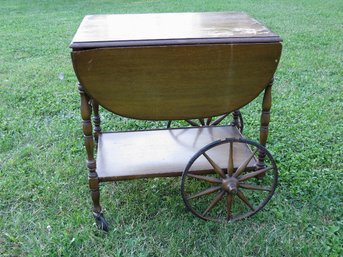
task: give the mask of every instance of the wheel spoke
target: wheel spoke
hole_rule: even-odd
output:
[[[215,172],[220,176],[224,178],[225,176],[222,170],[208,155],[204,152],[203,154],[209,162],[214,169]]]
[[[242,183],[238,185],[240,186],[238,187],[242,187],[243,188],[252,190],[265,191],[271,192],[271,189],[258,186],[249,184]]]
[[[212,118],[213,117],[209,117],[208,119],[207,117],[206,124],[207,126],[211,124]]]
[[[241,164],[237,170],[233,175],[234,177],[238,177],[246,168],[251,160],[255,155],[258,150],[257,148],[249,157],[246,161]]]
[[[204,216],[220,201],[225,193],[225,191],[221,191],[221,193],[220,191],[212,201],[208,207],[202,214]]]
[[[219,179],[212,177],[207,176],[203,176],[192,174],[188,174],[187,176],[197,179],[209,182],[210,183],[220,183],[223,182]]]
[[[252,205],[250,204],[248,200],[243,193],[239,190],[238,189],[237,195],[250,209],[254,211],[254,209]]]
[[[204,126],[205,125],[205,121],[202,117],[201,119],[198,119],[201,125]]]
[[[262,210],[272,197],[274,193],[278,177],[277,167],[271,154],[261,144],[250,141],[243,138],[226,138],[209,144],[197,152],[189,161],[182,177],[181,184],[181,194],[187,208],[196,216],[205,220],[227,221],[229,222],[236,221],[247,218]],[[248,151],[239,159],[237,144],[245,144]],[[258,160],[259,151],[265,151],[264,162],[267,166],[259,167]],[[224,163],[220,163],[215,154],[215,149],[224,151]],[[207,168],[206,172],[196,171],[196,165],[200,162],[205,163]],[[213,117],[211,124],[217,118]],[[206,124],[209,118],[204,118]],[[199,122],[196,118],[192,122]],[[263,179],[258,179],[263,176]]]
[[[184,120],[187,122],[191,125],[197,127],[200,125],[195,122],[191,120]]]
[[[229,176],[233,176],[232,175],[234,171],[233,153],[233,142],[230,142],[229,152],[228,167],[228,172]]]
[[[239,182],[247,180],[251,178],[253,178],[266,172],[272,169],[272,167],[268,167],[266,168],[252,172],[248,173],[244,175],[237,180],[241,181]]]
[[[216,186],[209,188],[193,195],[187,198],[188,200],[202,196],[210,194],[221,189],[223,187],[219,186]]]
[[[227,197],[227,218],[229,221],[232,217],[232,210],[233,196],[232,194],[228,194]]]
[[[228,114],[225,114],[221,116],[214,121],[211,125],[214,126],[218,125]]]

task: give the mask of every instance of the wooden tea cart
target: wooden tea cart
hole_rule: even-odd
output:
[[[251,216],[263,208],[273,195],[277,181],[277,168],[272,156],[265,148],[269,125],[273,76],[279,62],[282,47],[280,37],[246,14],[221,12],[217,13],[175,13],[108,15],[91,15],[84,18],[71,44],[73,66],[79,82],[78,87],[81,97],[81,110],[89,176],[89,183],[93,205],[93,214],[99,227],[107,231],[108,225],[103,215],[100,203],[99,183],[140,178],[181,176],[181,195],[188,209],[195,215],[206,220],[238,220]],[[99,105],[111,112],[126,117],[145,120],[167,120],[167,128],[157,130],[118,132],[102,132],[100,126]],[[242,136],[243,122],[239,109],[253,100],[264,91],[259,143],[247,140]],[[191,127],[174,128],[173,120],[185,120]],[[220,124],[231,112],[233,118],[229,126]]]

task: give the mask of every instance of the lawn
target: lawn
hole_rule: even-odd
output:
[[[290,0],[274,1],[182,0],[174,1],[162,0],[112,1],[106,0],[72,1],[32,1],[1,0],[0,5],[0,212],[0,256],[342,256],[342,237],[343,111],[343,0],[320,1]],[[247,220],[223,225],[199,220],[186,211],[179,193],[179,178],[140,180],[107,184],[101,187],[102,203],[106,217],[111,226],[108,233],[101,232],[95,226],[91,210],[79,109],[79,98],[68,46],[83,16],[87,14],[119,13],[181,12],[188,11],[245,11],[264,23],[283,38],[283,53],[274,84],[272,115],[268,148],[276,159],[280,173],[279,185],[275,195],[263,211]],[[162,127],[165,123],[127,120],[102,111],[103,130],[120,130]],[[242,109],[245,120],[245,135],[250,139],[257,140],[261,96],[256,101]]]

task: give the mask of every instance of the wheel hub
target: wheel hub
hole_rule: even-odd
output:
[[[225,191],[230,193],[235,194],[237,193],[238,185],[238,180],[234,177],[228,177],[222,180],[222,187]]]

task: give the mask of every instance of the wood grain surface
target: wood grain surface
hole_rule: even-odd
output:
[[[281,41],[280,37],[256,20],[244,13],[220,12],[205,12],[203,13],[161,13],[137,14],[89,15],[85,16],[72,41],[70,47],[75,49],[80,48],[108,47],[119,46],[168,45],[172,44],[219,43],[250,42],[260,43],[263,42],[277,42]]]
[[[97,173],[101,181],[134,179],[135,178],[173,176],[180,176],[192,156],[204,146],[217,140],[229,137],[240,138],[241,135],[236,127],[232,126],[219,126],[212,127],[160,130],[110,133],[104,133],[100,134],[99,139],[97,162]],[[222,145],[211,150],[207,153],[217,164],[223,168],[227,167],[229,152],[227,145]],[[236,144],[234,148],[234,167],[236,168],[252,154],[247,146],[243,144]],[[192,170],[206,172],[213,169],[207,160],[202,156],[194,165]],[[256,160],[252,159],[249,166],[253,167],[256,163]]]
[[[143,47],[104,48],[72,52],[73,65],[77,76],[87,93],[105,108],[119,115],[138,119],[157,120],[202,118],[223,114],[238,109],[253,100],[267,85],[272,78],[278,64],[281,52],[281,43],[269,43],[267,44],[231,44],[209,45]]]

